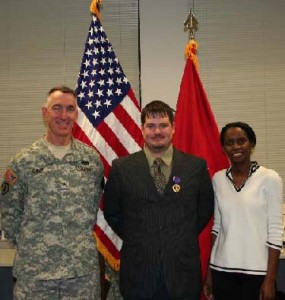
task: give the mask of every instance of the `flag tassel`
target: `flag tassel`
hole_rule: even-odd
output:
[[[103,2],[103,0],[92,0],[92,2],[90,6],[90,10],[92,14],[96,15],[99,20],[100,21],[101,21],[101,17],[100,8]]]
[[[108,263],[113,270],[118,271],[119,271],[120,267],[120,259],[116,259],[110,252],[109,250],[100,239],[96,234],[94,230],[94,235],[96,242],[97,248],[99,252],[100,253],[101,253]]]
[[[198,44],[194,39],[190,39],[185,48],[185,58],[188,59],[190,58],[193,62],[196,69],[198,72],[199,65],[197,55]]]

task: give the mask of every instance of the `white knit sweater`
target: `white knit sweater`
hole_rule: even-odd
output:
[[[211,253],[210,266],[214,269],[227,272],[234,272],[258,275],[266,274],[268,258],[268,247],[278,249],[282,249],[283,231],[282,213],[283,195],[282,178],[274,171],[261,166],[249,177],[244,186],[238,193],[233,184],[227,176],[227,170],[223,170],[216,173],[213,178],[213,183],[215,194],[215,214],[214,225],[212,231],[217,237]]]

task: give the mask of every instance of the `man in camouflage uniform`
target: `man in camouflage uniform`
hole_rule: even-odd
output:
[[[47,133],[43,138],[35,142],[31,147],[20,152],[10,163],[5,172],[2,187],[1,205],[2,213],[2,225],[8,239],[16,245],[16,254],[13,271],[16,282],[14,289],[14,298],[18,300],[25,299],[48,299],[52,300],[61,299],[71,300],[100,299],[98,258],[93,234],[93,226],[96,220],[97,208],[102,191],[101,184],[103,177],[103,167],[98,154],[94,149],[72,138],[71,133],[78,114],[76,103],[76,95],[72,89],[63,86],[54,88],[49,91],[46,104],[42,109],[43,118],[47,126]]]

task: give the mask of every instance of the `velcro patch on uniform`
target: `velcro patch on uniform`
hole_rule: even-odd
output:
[[[9,184],[7,182],[3,182],[1,186],[1,194],[4,195],[7,193],[8,193],[9,189]]]
[[[12,186],[16,183],[17,179],[17,177],[15,173],[10,169],[8,169],[10,168],[6,169],[4,176],[5,181],[11,186]]]

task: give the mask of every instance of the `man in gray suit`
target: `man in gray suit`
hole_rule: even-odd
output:
[[[171,299],[182,300],[200,300],[201,286],[201,275],[198,236],[213,215],[214,199],[212,186],[205,160],[179,151],[172,146],[172,140],[175,129],[173,111],[168,105],[161,101],[152,101],[142,110],[141,119],[141,128],[145,143],[143,150],[122,158],[114,160],[105,189],[104,200],[104,215],[111,228],[124,240],[121,252],[120,286],[124,299],[131,300],[166,300]]]

